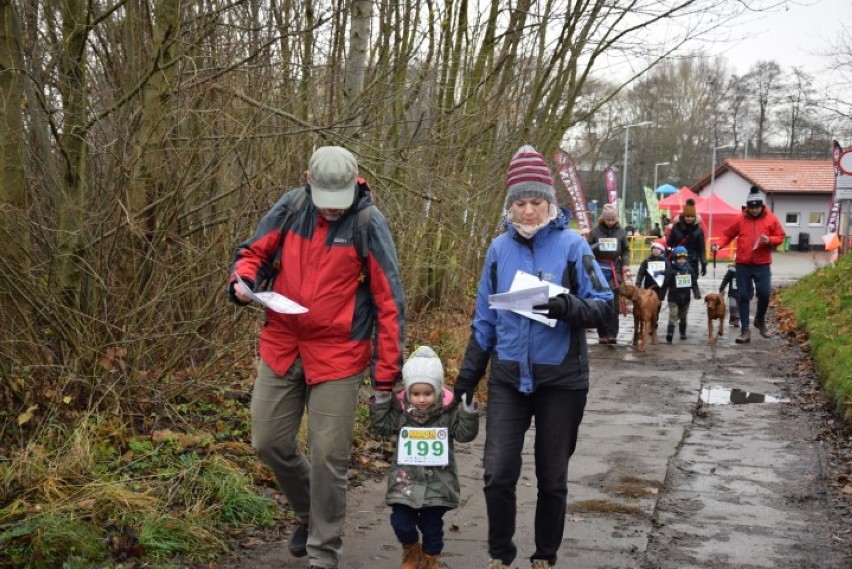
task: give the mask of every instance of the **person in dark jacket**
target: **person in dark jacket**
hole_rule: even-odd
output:
[[[251,402],[252,443],[262,461],[268,465],[300,522],[289,543],[290,553],[297,557],[308,555],[311,566],[329,568],[339,567],[346,502],[347,476],[359,391],[368,368],[376,390],[390,392],[400,373],[404,332],[403,294],[394,244],[385,217],[374,207],[366,184],[357,178],[357,160],[348,150],[333,145],[317,149],[310,159],[307,186],[286,193],[261,220],[253,236],[237,247],[229,284],[229,299],[242,306],[250,302],[249,292],[257,286],[269,261],[280,256],[280,269],[272,283],[272,290],[308,309],[301,314],[280,314],[267,308],[266,321],[260,332],[259,365]],[[368,207],[369,223],[365,228],[367,249],[365,258],[357,249],[359,212]],[[310,461],[299,451],[298,434],[306,410]],[[373,329],[377,348],[373,359]]]
[[[546,568],[554,566],[565,528],[568,462],[575,448],[589,387],[589,363],[585,328],[604,325],[610,315],[613,294],[586,241],[567,227],[567,211],[557,207],[552,175],[542,155],[529,145],[521,147],[511,160],[506,178],[508,210],[505,217],[506,230],[489,245],[479,284],[471,334],[454,388],[456,396],[469,402],[490,361],[484,464],[485,497],[487,506],[489,569],[510,567],[518,552],[514,539],[516,524],[516,487],[521,471],[525,434],[535,417],[536,437],[534,450],[538,491],[534,524],[535,548],[530,557],[536,567]],[[532,306],[533,311],[496,310],[489,307],[489,296],[509,291],[521,271],[554,291],[545,304]]]
[[[667,343],[672,343],[675,329],[675,323],[679,324],[680,340],[686,340],[687,316],[690,303],[690,292],[696,300],[701,298],[697,280],[695,273],[690,265],[686,248],[678,245],[673,252],[675,261],[671,264],[662,288],[662,297],[668,299],[669,317],[666,338]]]
[[[615,290],[623,283],[625,265],[629,265],[629,240],[626,232],[619,224],[615,207],[611,204],[605,204],[598,225],[594,227],[587,237],[589,243],[611,289]],[[612,310],[608,321],[598,327],[599,344],[617,344],[617,336],[619,329],[619,316],[620,300],[616,294],[611,302]]]
[[[737,344],[749,343],[751,339],[749,323],[750,300],[755,293],[757,300],[754,324],[763,337],[768,338],[770,334],[765,319],[769,304],[771,289],[771,276],[772,248],[782,244],[786,235],[778,219],[766,209],[759,189],[755,186],[751,186],[742,216],[725,230],[718,244],[714,245],[714,251],[723,248],[737,238],[736,259],[736,273],[741,334],[735,341]]]
[[[719,287],[719,293],[724,294],[727,287],[727,301],[729,309],[729,325],[739,327],[740,321],[738,302],[738,293],[736,281],[736,271],[735,264],[733,261],[728,267]]]
[[[671,248],[682,246],[687,250],[689,263],[693,270],[697,281],[700,267],[700,275],[705,276],[707,267],[705,234],[701,224],[701,220],[696,211],[695,200],[688,198],[682,212],[675,220],[667,237],[667,245]]]
[[[670,265],[664,254],[666,248],[662,240],[658,240],[651,243],[649,256],[641,262],[635,281],[636,286],[647,289],[654,289],[661,298],[662,291],[661,287]]]
[[[444,371],[438,355],[429,346],[421,346],[411,354],[402,369],[404,389],[393,399],[390,394],[375,395],[371,408],[371,426],[378,434],[386,436],[398,435],[394,464],[389,470],[386,503],[392,507],[391,525],[403,549],[401,569],[439,569],[439,556],[443,549],[443,515],[459,506],[460,490],[453,441],[470,442],[478,435],[479,419],[474,402],[456,401],[452,392],[443,387]],[[428,429],[436,434],[432,439],[414,437],[418,429]],[[440,436],[441,428],[447,437]]]

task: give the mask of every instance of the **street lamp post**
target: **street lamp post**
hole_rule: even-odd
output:
[[[625,135],[624,156],[622,178],[621,206],[623,214],[623,223],[626,223],[626,194],[627,182],[628,160],[629,136],[630,128],[643,126],[647,126],[653,124],[651,121],[642,121],[642,122],[631,124],[625,126]]]
[[[716,154],[717,150],[725,149],[734,147],[733,143],[719,146],[713,148],[711,173],[710,192],[710,199],[711,197],[709,212],[708,234],[707,238],[711,245],[713,237],[712,231],[713,225],[713,202],[712,200],[714,192],[715,175],[716,165]]]
[[[662,163],[657,163],[655,164],[654,175],[654,190],[656,193],[658,181],[657,171],[659,166],[668,165],[671,163],[669,162],[664,162]]]

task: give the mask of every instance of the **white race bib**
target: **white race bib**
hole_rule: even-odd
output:
[[[398,441],[398,453],[397,460],[398,464],[426,466],[448,466],[449,454],[449,436],[448,429],[444,427],[403,427],[400,431]]]
[[[599,250],[602,252],[618,252],[618,243],[616,238],[601,238],[599,241]]]
[[[656,273],[665,271],[665,261],[649,261],[647,267],[647,271],[652,277],[656,275]]]
[[[686,274],[675,274],[675,284],[676,288],[691,288],[692,286],[691,280],[692,276],[689,272]]]

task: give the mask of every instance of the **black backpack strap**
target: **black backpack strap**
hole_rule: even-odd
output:
[[[353,238],[353,242],[357,252],[364,263],[369,256],[369,232],[371,212],[374,206],[370,205],[357,211]]]

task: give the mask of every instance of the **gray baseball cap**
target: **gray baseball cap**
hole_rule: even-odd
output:
[[[325,146],[317,149],[312,156],[309,163],[310,181],[312,201],[317,208],[324,209],[348,209],[354,201],[356,189],[357,161],[352,153],[344,148],[337,146]]]

